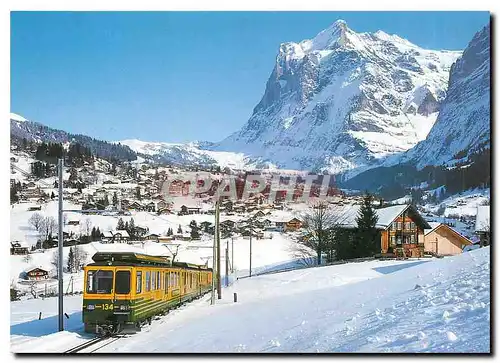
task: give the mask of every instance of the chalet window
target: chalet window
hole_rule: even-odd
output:
[[[136,293],[141,293],[142,289],[142,271],[137,271],[136,280]]]
[[[414,244],[415,242],[415,235],[412,234],[410,237],[410,243]]]
[[[391,236],[391,244],[393,247],[396,243],[396,237],[395,236]]]
[[[95,294],[107,294],[111,293],[113,284],[113,272],[111,271],[96,270],[92,270],[87,272],[87,292]]]
[[[130,284],[131,276],[130,271],[117,271],[116,274],[115,290],[116,294],[129,294],[130,292]]]
[[[411,229],[415,229],[416,227],[415,223],[413,221],[412,223],[411,221],[410,226]]]
[[[397,245],[401,245],[402,243],[402,241],[401,236],[397,236],[396,239],[396,243]]]
[[[405,229],[408,230],[410,229],[410,222],[405,222]]]
[[[146,273],[146,291],[150,291],[151,289],[151,273],[152,272],[148,271]]]

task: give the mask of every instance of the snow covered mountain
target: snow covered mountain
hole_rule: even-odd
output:
[[[356,33],[348,27],[345,21],[339,20],[312,39],[298,43],[290,42],[281,44],[272,73],[267,83],[264,95],[245,126],[239,131],[213,146],[212,150],[241,152],[270,161],[281,167],[310,170],[325,169],[333,173],[375,165],[389,155],[406,151],[425,138],[436,120],[440,106],[445,98],[450,67],[462,52],[454,51],[437,51],[423,49],[396,35],[390,35],[380,31],[373,33]]]
[[[490,147],[490,31],[489,24],[479,31],[468,45],[462,56],[451,68],[447,96],[443,103],[437,120],[425,140],[399,158],[394,159],[399,162],[415,162],[419,168],[429,165],[438,165],[462,158],[481,147]]]
[[[206,149],[212,144],[205,142],[192,142],[184,144],[179,143],[149,142],[133,139],[119,141],[120,144],[128,146],[140,156],[153,161],[177,165],[190,165],[213,166],[228,167],[232,169],[244,169],[262,167],[267,167],[266,163],[262,163],[255,159],[250,158],[242,153],[232,152],[211,151]]]

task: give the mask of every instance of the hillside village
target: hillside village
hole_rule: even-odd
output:
[[[243,171],[215,168],[166,166],[135,162],[121,163],[96,158],[84,150],[82,157],[74,158],[64,170],[64,220],[63,237],[65,249],[66,272],[70,278],[89,260],[95,252],[104,248],[133,248],[153,254],[187,259],[191,262],[211,264],[207,250],[214,238],[215,201],[215,187],[193,195],[191,182],[202,175],[216,186],[228,175],[245,176]],[[41,146],[13,144],[11,150],[11,255],[19,260],[11,266],[11,279],[14,285],[20,283],[21,289],[31,289],[33,297],[33,281],[53,279],[56,272],[54,258],[57,245],[57,211],[58,189],[56,172],[52,162],[37,154]],[[489,244],[489,230],[484,221],[475,226],[478,205],[488,204],[488,194],[478,191],[446,199],[438,205],[426,204],[411,206],[411,197],[389,202],[376,197],[372,203],[379,216],[378,227],[382,233],[381,242],[376,252],[388,257],[398,255],[392,247],[404,243],[406,247],[400,257],[408,258],[461,253],[463,248],[478,241],[480,237]],[[278,192],[274,200],[269,200],[269,191],[265,190],[244,199],[232,200],[227,197],[220,199],[220,231],[222,239],[236,241],[236,245],[248,244],[250,238],[261,242],[262,251],[270,250],[266,263],[273,262],[314,259],[315,253],[311,244],[305,243],[311,239],[311,229],[306,226],[304,216],[316,207],[314,198],[307,202],[294,198],[286,201],[286,192]],[[330,186],[327,193],[329,207],[344,216],[342,227],[348,230],[356,227],[356,218],[363,201],[362,193],[339,190]],[[438,241],[450,234],[460,242],[437,249]],[[239,261],[229,261],[240,269],[248,267],[246,256],[238,256]],[[327,254],[326,263],[335,260],[334,254]],[[434,241],[423,243],[428,233]],[[279,252],[273,257],[273,249],[278,245]],[[71,146],[65,145],[67,156]],[[242,186],[237,183],[239,196]],[[406,237],[403,232],[414,233]],[[169,188],[165,194],[165,182]],[[401,239],[396,231],[402,231]],[[404,222],[405,210],[408,219]],[[431,198],[425,194],[422,199]],[[270,179],[271,174],[263,176]]]

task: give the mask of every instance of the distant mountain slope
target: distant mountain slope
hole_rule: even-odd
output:
[[[491,134],[490,125],[491,121],[490,114],[491,83],[490,68],[490,26],[489,24],[479,31],[468,45],[462,56],[452,67],[450,73],[449,87],[446,98],[443,103],[437,120],[426,139],[396,160],[400,162],[416,162],[419,168],[429,165],[438,165],[449,162],[455,159],[462,159],[482,147],[489,148]]]
[[[262,167],[266,167],[265,163],[261,163],[256,159],[252,159],[242,153],[213,151],[205,149],[211,144],[194,142],[183,144],[178,143],[148,142],[134,139],[124,140],[118,142],[122,145],[126,145],[136,152],[141,157],[158,162],[176,165],[189,165],[212,166],[228,167],[232,169],[244,169]]]
[[[344,21],[339,20],[312,39],[296,43],[291,42],[281,44],[272,73],[267,83],[265,93],[245,126],[240,130],[214,146],[213,150],[241,152],[273,162],[282,167],[307,170],[326,169],[333,173],[376,165],[387,156],[406,151],[425,138],[435,122],[441,103],[445,99],[450,67],[461,53],[454,51],[437,51],[423,49],[395,35],[389,35],[381,31],[373,33],[357,33],[350,29]]]
[[[37,122],[30,121],[19,115],[12,113],[10,115],[10,128],[11,138],[21,140],[24,138],[30,141],[43,142],[51,142],[64,143],[72,141],[78,142],[84,146],[89,147],[94,155],[108,160],[113,159],[124,161],[130,161],[138,159],[136,153],[127,146],[95,139],[88,136],[76,134],[72,134],[62,130],[54,129]]]

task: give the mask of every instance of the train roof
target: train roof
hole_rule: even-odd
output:
[[[169,257],[161,256],[152,256],[150,255],[132,252],[96,252],[92,258],[94,262],[88,265],[103,265],[114,266],[118,265],[123,266],[138,266],[142,265],[147,266],[167,266],[201,270],[211,270],[207,266],[175,261],[173,263]]]

